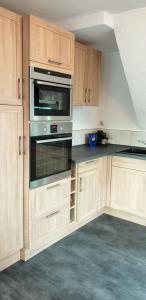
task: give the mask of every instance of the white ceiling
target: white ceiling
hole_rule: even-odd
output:
[[[67,19],[85,15],[92,13],[103,11],[107,11],[111,13],[117,13],[122,11],[136,8],[146,6],[146,0],[0,0],[0,5],[13,10],[22,14],[26,13],[29,14],[34,14],[40,17],[53,21]]]
[[[114,30],[110,30],[112,29],[107,26],[103,25],[98,25],[96,26],[87,28],[74,31],[76,35],[76,39],[79,41],[94,47],[95,48],[104,52],[109,52],[118,51],[118,48],[114,32]]]

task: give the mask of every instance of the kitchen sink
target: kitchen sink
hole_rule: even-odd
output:
[[[117,151],[117,153],[135,155],[146,156],[146,149],[139,148],[135,148],[131,147],[132,148],[128,148],[120,151]]]

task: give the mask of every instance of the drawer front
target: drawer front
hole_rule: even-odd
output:
[[[35,219],[41,216],[45,215],[50,211],[54,210],[55,208],[60,206],[66,203],[69,203],[70,187],[70,183],[71,185],[70,177],[66,179],[59,182],[38,188],[30,191],[30,219]]]
[[[52,242],[56,240],[59,236],[67,227],[69,223],[69,206],[66,204],[60,208],[53,211],[47,215],[41,218],[36,219],[31,221],[30,232],[30,243],[31,249],[39,248],[40,247],[52,241]]]
[[[125,168],[130,169],[144,171],[146,171],[146,160],[137,159],[133,158],[123,157],[118,156],[114,156],[113,158],[112,156],[112,164],[113,166]]]
[[[79,173],[92,170],[97,168],[100,164],[101,162],[101,158],[97,159],[91,160],[78,164],[78,171]]]

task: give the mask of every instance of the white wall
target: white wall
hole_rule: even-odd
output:
[[[115,33],[122,61],[124,67],[125,73],[129,87],[130,92],[135,110],[139,125],[141,128],[146,130],[146,86],[145,82],[146,78],[146,36],[145,32],[146,24],[146,7],[143,8],[132,10],[125,12],[119,14],[113,15]]]
[[[137,125],[137,121],[130,94],[124,71],[120,57],[119,52],[114,52],[110,53],[105,53],[103,56],[103,80],[102,111],[102,115],[104,123],[105,128],[113,129],[132,130],[136,130],[138,129]]]

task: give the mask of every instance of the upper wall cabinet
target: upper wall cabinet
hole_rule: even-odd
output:
[[[45,68],[56,71],[63,72],[70,74],[73,74],[74,68],[74,34],[66,31],[45,21],[33,16],[28,16],[30,17],[25,17],[28,19],[30,39],[30,60],[32,65],[39,67]]]
[[[15,105],[22,105],[22,35],[22,21],[20,16],[5,9],[0,6],[0,104]]]
[[[75,64],[74,85],[74,90],[73,105],[84,106],[97,106],[98,104],[99,97],[101,86],[101,52],[97,50],[76,42],[75,47]]]

